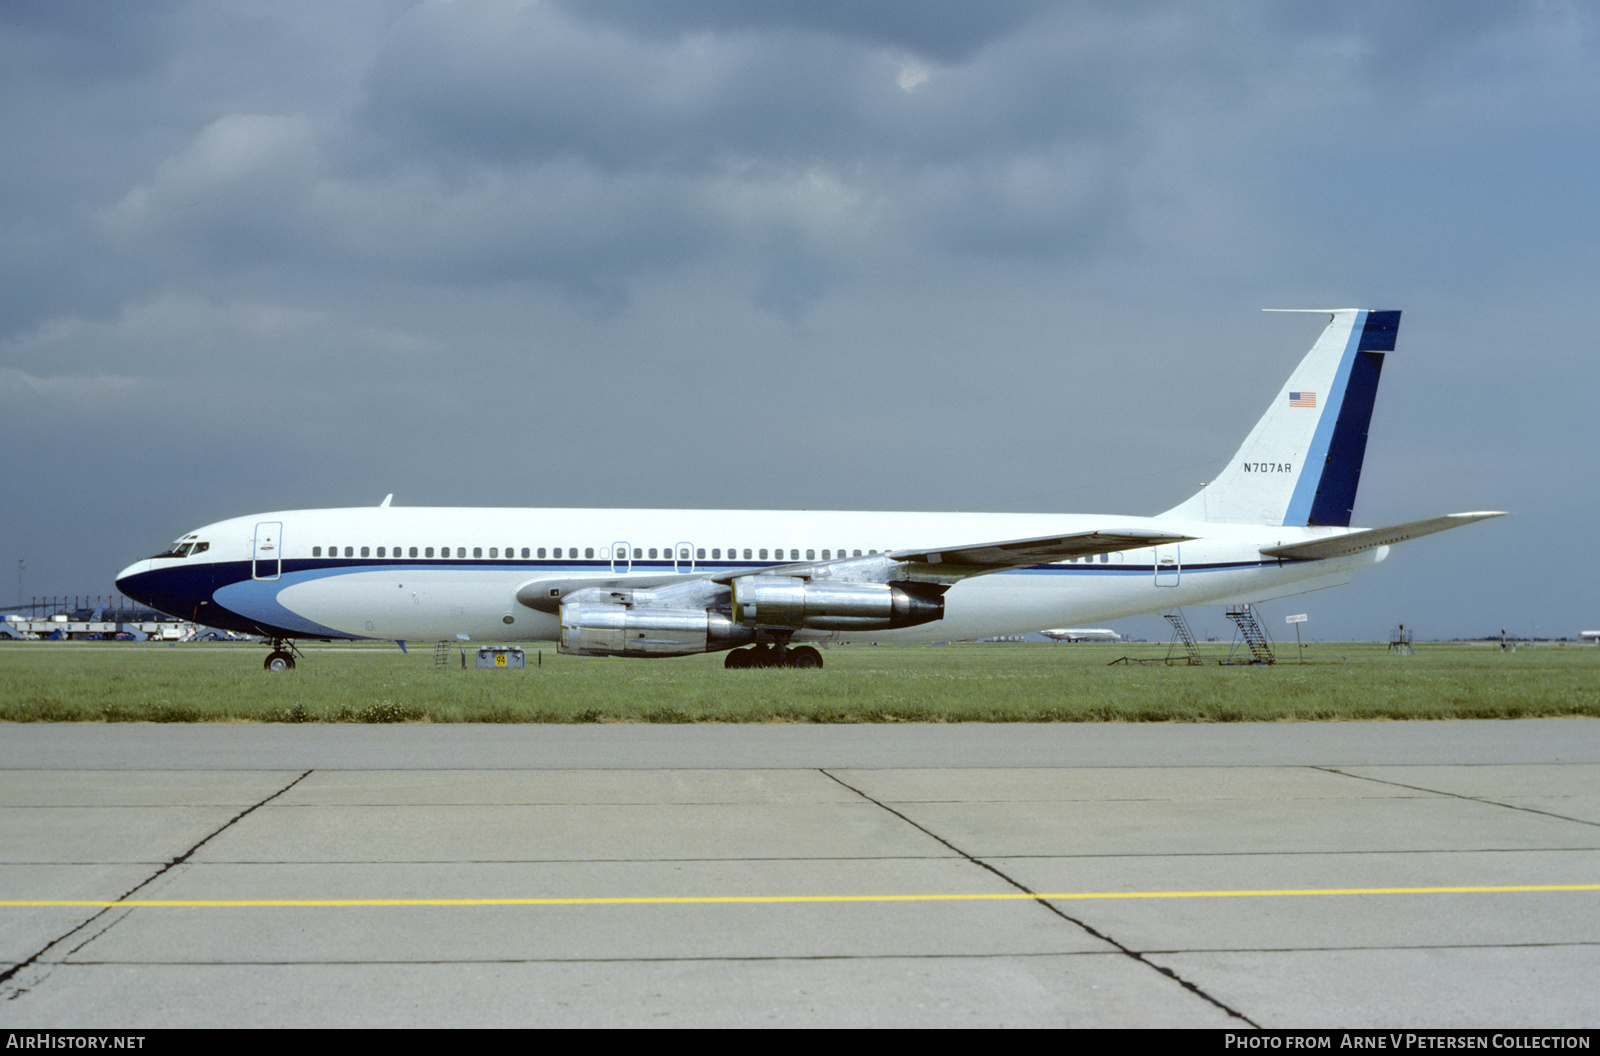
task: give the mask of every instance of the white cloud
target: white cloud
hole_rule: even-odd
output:
[[[912,92],[929,80],[930,72],[927,67],[919,64],[911,63],[902,66],[896,78],[896,82],[900,89],[908,93]]]
[[[118,403],[143,385],[146,379],[114,375],[36,375],[11,367],[0,367],[0,399],[14,404],[13,411],[26,407],[36,411],[32,401],[41,400],[55,405],[84,410],[99,410]]]
[[[209,123],[180,152],[162,162],[151,177],[133,188],[105,214],[107,225],[119,234],[130,235],[165,225],[189,226],[198,217],[215,222],[224,212],[233,217],[245,216],[259,223],[284,214],[310,193],[318,172],[318,147],[310,120],[303,115],[229,114]]]

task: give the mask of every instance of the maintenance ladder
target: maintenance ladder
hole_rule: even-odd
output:
[[[1174,627],[1175,640],[1170,644],[1166,660],[1168,664],[1172,663],[1174,650],[1180,641],[1184,646],[1187,654],[1186,664],[1190,666],[1198,666],[1203,664],[1197,644],[1184,616],[1181,609],[1164,614],[1164,618]]]
[[[1265,632],[1256,619],[1251,606],[1247,604],[1228,608],[1226,615],[1236,625],[1243,640],[1249,649],[1251,657],[1250,663],[1271,665],[1276,663],[1270,641]]]

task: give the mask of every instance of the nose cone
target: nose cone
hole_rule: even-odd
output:
[[[117,574],[115,581],[118,589],[123,595],[145,604],[150,604],[150,599],[144,595],[147,585],[141,576],[150,570],[153,563],[148,558],[135,562]]]
[[[185,583],[181,568],[159,568],[155,559],[145,559],[133,563],[116,576],[116,586],[122,594],[148,607],[171,615],[187,618],[186,614],[193,611],[195,599],[189,596],[194,593],[191,584]]]
[[[137,575],[150,569],[152,562],[148,559],[143,559],[133,563],[117,574],[115,581],[119,590],[131,597],[128,590],[129,585]]]

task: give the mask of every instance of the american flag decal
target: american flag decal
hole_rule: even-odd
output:
[[[1304,391],[1290,391],[1289,396],[1289,406],[1295,407],[1316,408],[1316,392]]]

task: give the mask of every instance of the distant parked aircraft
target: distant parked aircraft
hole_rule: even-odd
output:
[[[1083,629],[1073,628],[1046,629],[1039,632],[1045,636],[1060,641],[1074,642],[1087,641],[1116,641],[1122,637],[1114,630],[1099,628]]]

